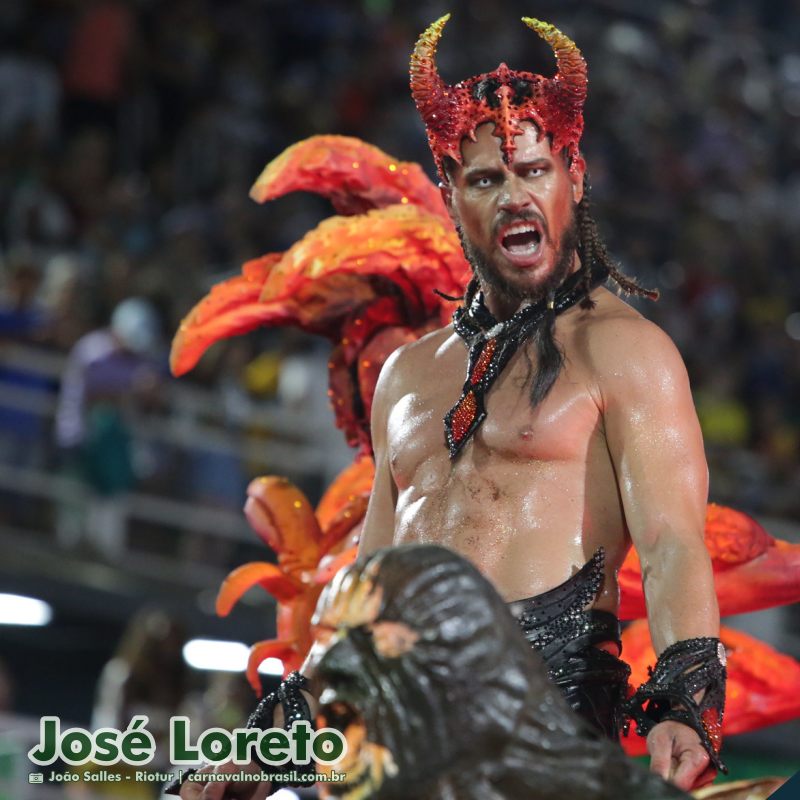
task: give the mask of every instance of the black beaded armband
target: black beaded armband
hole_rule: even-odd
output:
[[[273,727],[275,707],[280,703],[284,713],[285,729],[289,730],[294,722],[304,720],[314,726],[309,705],[302,693],[303,689],[308,689],[308,679],[296,670],[282,681],[278,688],[263,698],[247,720],[246,728],[268,729]],[[183,784],[196,770],[192,769],[184,772],[182,781],[175,779],[164,788],[166,794],[178,795]],[[275,772],[275,766],[265,763],[253,752],[254,758],[266,772]],[[293,768],[299,773],[307,772],[314,768],[307,765],[299,765]],[[273,791],[292,784],[273,781]],[[309,785],[299,782],[295,785]]]
[[[305,720],[314,727],[309,705],[302,693],[303,689],[308,689],[308,679],[296,670],[282,681],[278,688],[263,698],[247,720],[246,727],[251,728],[267,729],[273,727],[275,707],[280,703],[284,713],[285,729],[289,730],[295,721]],[[175,779],[165,787],[164,794],[178,795],[183,784],[196,770],[191,769],[184,772],[182,780]],[[266,772],[275,772],[275,765],[269,765],[260,759],[257,754],[253,753],[255,759]],[[273,781],[273,791],[292,784]],[[304,765],[293,768],[299,773],[310,771],[311,767]]]
[[[307,721],[313,728],[314,724],[309,705],[301,690],[308,690],[308,679],[298,671],[293,671],[281,682],[277,689],[263,698],[248,719],[246,728],[268,729],[274,726],[274,713],[279,703],[284,713],[284,729],[289,730],[296,721]],[[254,758],[266,772],[275,772],[275,767],[264,762],[254,752]],[[298,765],[293,767],[299,774],[314,770],[312,765]],[[295,784],[290,782],[284,783],[273,781],[273,791],[288,785],[308,785],[299,782]],[[292,766],[287,763],[286,768]]]
[[[722,738],[721,732],[724,709],[726,677],[726,657],[724,647],[719,639],[711,637],[700,637],[676,642],[667,648],[658,659],[655,668],[649,668],[650,677],[623,705],[623,713],[636,723],[636,734],[646,736],[655,725],[666,720],[678,721],[696,730],[714,768],[726,774],[728,770],[719,758]],[[695,694],[703,693],[699,702],[695,700]],[[629,722],[625,723],[624,733],[628,734]]]
[[[309,706],[301,690],[308,690],[308,679],[300,673],[295,671],[288,675],[275,690],[263,698],[248,719],[246,727],[251,728],[267,729],[274,726],[274,711],[279,703],[282,707],[284,715],[284,727],[288,730],[295,721],[305,720],[314,726]]]

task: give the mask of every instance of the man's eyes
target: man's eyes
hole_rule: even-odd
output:
[[[488,188],[498,183],[502,178],[498,175],[480,175],[469,178],[468,182],[471,187],[478,188]],[[537,178],[545,175],[547,171],[547,167],[543,166],[532,166],[519,171],[520,176],[526,178]]]
[[[493,185],[496,179],[494,177],[485,175],[472,178],[470,181],[470,185],[477,188],[488,188],[489,186]]]

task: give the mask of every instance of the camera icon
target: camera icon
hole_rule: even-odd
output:
[[[29,784],[40,784],[44,783],[44,775],[41,773],[29,773]]]

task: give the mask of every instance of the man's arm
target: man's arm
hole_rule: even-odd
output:
[[[396,386],[399,382],[399,371],[398,362],[404,348],[400,348],[391,355],[384,364],[377,382],[371,412],[371,432],[375,463],[375,477],[359,543],[358,556],[362,557],[393,543],[397,494],[397,489],[393,479],[389,462],[388,441],[388,427],[389,415],[394,402]]]
[[[693,403],[685,367],[673,343],[662,331],[646,320],[633,318],[607,324],[606,334],[625,343],[622,348],[616,343],[613,353],[604,355],[604,367],[600,385],[607,442],[616,473],[628,529],[640,559],[652,641],[658,654],[675,641],[701,636],[718,636],[719,616],[710,559],[703,540],[708,488],[708,473],[701,433]]]
[[[640,559],[652,641],[658,656],[674,642],[701,637],[719,637],[719,615],[711,564],[703,537],[708,487],[708,474],[701,433],[683,363],[671,339],[653,324],[635,316],[604,322],[598,341],[599,385],[608,447],[614,465],[628,529]],[[652,769],[686,789],[714,775],[708,770],[709,758],[693,729],[674,721],[664,721],[654,727],[648,738]]]

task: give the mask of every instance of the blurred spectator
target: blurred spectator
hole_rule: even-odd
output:
[[[37,400],[46,403],[54,391],[53,380],[17,359],[12,363],[0,360],[0,463],[12,464],[18,467],[44,467],[46,444],[45,417],[34,406]],[[8,277],[0,298],[0,351],[6,343],[42,343],[48,332],[48,316],[36,299],[41,276],[32,252],[23,248],[11,253],[7,259]],[[7,510],[20,504],[19,498],[8,499],[3,504]]]
[[[106,664],[97,685],[91,728],[111,727],[123,730],[134,716],[143,715],[148,718],[147,728],[152,734],[156,743],[155,757],[147,766],[148,770],[165,771],[173,769],[169,757],[169,717],[180,713],[189,689],[189,672],[182,655],[186,637],[182,624],[162,610],[150,608],[139,611],[130,621],[111,661]],[[126,797],[157,797],[158,783],[131,780],[133,787],[128,786]],[[91,781],[90,790],[105,796],[116,796],[120,784]],[[74,796],[88,796],[85,791]]]
[[[256,699],[252,688],[243,674],[236,672],[211,672],[203,692],[191,695],[180,711],[190,718],[194,729],[206,730],[216,726],[230,731],[241,726],[252,711]]]
[[[160,609],[147,608],[138,612],[130,621],[120,641],[113,659],[104,668],[96,689],[96,697],[92,720],[92,728],[113,727],[124,729],[135,714],[149,716],[148,728],[159,743],[158,755],[160,763],[168,763],[169,747],[163,748],[164,742],[168,742],[169,717],[178,713],[188,690],[188,669],[181,653],[186,640],[182,624]]]
[[[115,128],[117,109],[123,95],[127,63],[135,31],[136,18],[132,7],[119,0],[94,0],[83,4],[70,38],[63,67],[64,85],[67,97],[67,118],[72,128],[87,125],[100,125]]]
[[[309,337],[296,334],[288,338],[281,363],[278,387],[278,395],[285,406],[302,414],[303,418],[323,423],[317,435],[317,443],[325,454],[324,470],[320,475],[321,485],[306,485],[302,486],[307,495],[312,497],[320,495],[344,468],[353,462],[354,452],[347,444],[340,430],[336,429],[333,412],[327,392],[329,351]]]
[[[0,660],[0,714],[5,713],[9,713],[13,710],[14,704],[14,682],[11,674],[6,664]]]
[[[51,258],[47,261],[39,294],[40,301],[48,316],[48,326],[47,343],[58,351],[65,352],[69,351],[78,339],[90,329],[96,298],[87,292],[87,278],[80,262],[72,253],[64,252]]]
[[[41,279],[41,274],[32,252],[23,249],[11,254],[8,260],[8,279],[0,298],[0,344],[5,340],[21,342],[36,342],[44,339],[47,322],[46,312],[37,301],[37,293]]]
[[[61,94],[61,87],[57,71],[45,52],[40,31],[31,26],[12,41],[4,53],[0,54],[0,142],[5,143],[22,136],[32,140],[39,146],[53,144],[57,137]]]
[[[7,243],[11,246],[25,245],[36,248],[42,253],[57,254],[65,249],[76,232],[76,219],[61,188],[57,164],[46,161],[40,153],[35,153],[31,157],[26,169],[21,172],[9,193],[5,223]]]
[[[146,300],[131,298],[119,304],[112,315],[110,327],[88,333],[76,343],[69,356],[62,382],[56,419],[56,439],[63,452],[66,469],[85,483],[88,495],[86,519],[79,513],[61,513],[58,532],[62,545],[74,545],[84,526],[90,541],[111,559],[119,556],[124,543],[124,522],[119,505],[120,496],[134,487],[135,477],[129,430],[126,416],[132,409],[157,399],[157,390],[161,377],[155,358],[160,339],[159,322],[153,307]]]

